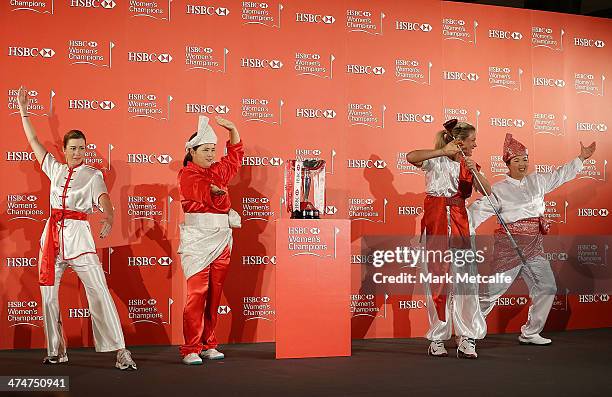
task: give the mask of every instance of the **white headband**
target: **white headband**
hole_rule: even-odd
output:
[[[204,144],[217,144],[217,137],[213,129],[209,124],[209,117],[200,114],[199,118],[197,135],[187,142],[185,146],[186,151],[197,146]]]

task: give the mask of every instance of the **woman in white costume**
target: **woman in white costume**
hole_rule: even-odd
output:
[[[502,228],[496,230],[494,236],[494,261],[495,271],[510,277],[510,282],[487,284],[480,296],[481,310],[485,316],[491,312],[498,298],[503,295],[518,276],[522,277],[528,286],[531,303],[529,307],[527,322],[521,327],[521,334],[518,339],[520,344],[541,345],[548,345],[552,343],[551,339],[542,337],[540,333],[543,329],[554,300],[556,285],[554,274],[551,269],[550,262],[545,258],[543,250],[543,235],[548,233],[549,225],[544,217],[545,205],[544,196],[574,178],[583,166],[583,161],[591,157],[596,148],[595,142],[586,148],[581,144],[580,155],[550,174],[528,173],[529,161],[527,148],[508,133],[505,138],[503,150],[503,159],[509,170],[505,179],[493,185],[491,199],[505,222],[526,259],[524,264]],[[489,203],[483,198],[473,203],[469,208],[471,227],[474,230],[494,213]]]
[[[471,196],[473,188],[486,195],[489,191],[490,186],[484,175],[479,172],[480,167],[471,158],[473,151],[476,147],[476,129],[470,124],[453,119],[444,123],[444,129],[436,134],[435,149],[416,150],[408,153],[407,160],[425,171],[427,195],[424,204],[424,215],[422,221],[422,233],[426,238],[426,247],[428,251],[452,252],[456,256],[465,254],[472,249],[465,200]],[[457,356],[460,358],[477,359],[476,340],[483,338],[486,333],[486,323],[478,303],[478,285],[474,283],[455,282],[450,285],[446,283],[425,283],[428,315],[430,326],[426,336],[431,342],[428,349],[428,354],[435,357],[444,357],[448,355],[444,342],[451,338],[454,330],[457,341]],[[424,264],[424,273],[429,274],[437,273],[442,277],[448,275],[455,278],[459,273],[475,277],[478,273],[475,261],[460,261],[451,259],[452,263],[429,262]],[[475,174],[479,181],[474,180]]]
[[[58,292],[62,276],[68,265],[74,270],[85,287],[93,328],[93,333],[96,351],[101,352],[117,351],[116,368],[123,370],[137,370],[136,365],[125,346],[123,333],[117,311],[107,286],[103,270],[97,254],[87,215],[93,212],[94,206],[101,207],[105,215],[99,237],[104,238],[110,233],[113,223],[113,207],[108,194],[102,173],[96,169],[83,164],[86,141],[83,132],[76,130],[71,130],[64,136],[63,147],[66,163],[61,163],[41,144],[29,119],[27,110],[29,101],[26,89],[21,87],[18,93],[18,104],[26,137],[43,171],[51,180],[50,195],[51,213],[41,237],[41,250],[39,264],[39,279],[42,298],[44,327],[47,344],[47,356],[42,362],[46,364],[55,364],[64,363],[68,361],[58,298]]]

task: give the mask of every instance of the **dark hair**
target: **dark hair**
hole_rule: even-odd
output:
[[[86,143],[86,139],[85,135],[82,131],[73,129],[69,131],[64,135],[63,140],[63,148],[65,149],[69,140],[72,139],[83,139]]]
[[[193,159],[191,154],[188,149],[187,152],[184,158],[183,162],[183,166],[187,166],[187,163],[193,161]],[[192,134],[188,140],[189,141],[194,138],[197,134],[197,132],[193,134]],[[194,147],[193,146],[193,150],[197,150],[198,147],[202,145],[198,145]]]

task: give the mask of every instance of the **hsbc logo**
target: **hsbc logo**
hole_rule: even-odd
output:
[[[76,110],[112,110],[115,106],[114,102],[110,100],[81,99],[69,99],[69,109]]]
[[[492,117],[490,119],[490,125],[494,127],[501,127],[505,128],[512,127],[521,128],[525,125],[525,121],[524,121],[520,119],[504,118]]]
[[[501,297],[496,300],[496,305],[501,306],[509,306],[526,305],[528,301],[529,300],[525,297]]]
[[[91,317],[90,309],[86,308],[70,308],[69,311],[69,318],[87,318]]]
[[[423,300],[402,300],[398,302],[399,306],[399,309],[405,310],[406,309],[421,309],[426,308],[426,302]]]
[[[7,304],[7,308],[34,308],[38,306],[38,302],[34,301],[8,301]]]
[[[172,258],[165,256],[161,257],[134,256],[136,257],[128,257],[128,267],[136,266],[134,267],[156,266],[168,266],[172,264]]]
[[[241,67],[246,68],[250,68],[261,69],[265,68],[276,69],[281,69],[284,65],[282,61],[275,59],[270,60],[266,59],[252,58],[241,58]]]
[[[609,210],[606,208],[579,208],[578,211],[578,216],[581,217],[607,217],[609,214]]]
[[[264,265],[276,265],[277,261],[277,260],[276,256],[242,256],[242,264],[245,265],[249,266]]]
[[[556,252],[552,253],[544,253],[545,258],[549,261],[567,261],[569,257],[568,253],[562,252]]]
[[[575,37],[574,40],[574,46],[583,47],[591,47],[602,48],[605,46],[605,42],[602,40],[595,40],[584,38]]]
[[[39,260],[35,257],[8,257],[6,258],[5,259],[5,263],[7,267],[11,268],[15,268],[20,267],[18,268],[27,267],[37,267],[37,260]]]
[[[320,233],[320,229],[315,227],[309,229],[310,233],[310,234],[315,235],[319,235]]]
[[[220,305],[218,308],[218,314],[223,315],[229,314],[231,310],[231,309],[229,306],[225,305]]]
[[[355,64],[347,64],[346,72],[351,74],[384,75],[385,71],[384,67],[380,66],[361,65]]]
[[[533,85],[537,87],[539,86],[546,87],[556,87],[561,88],[565,87],[565,81],[561,79],[555,79],[543,77],[534,77],[533,80]]]
[[[610,298],[608,294],[586,294],[582,295],[583,294],[579,295],[579,303],[586,303],[609,302]]]
[[[443,80],[460,81],[466,81],[475,82],[479,80],[479,75],[474,72],[468,72],[448,71],[443,71]]]
[[[34,161],[36,158],[34,152],[20,151],[9,151],[7,152],[6,153],[6,161]]]
[[[576,131],[583,131],[602,132],[606,132],[608,128],[606,124],[604,123],[597,123],[581,122],[577,122],[576,125]]]
[[[406,113],[396,113],[396,122],[403,122],[424,123],[431,123],[434,121],[434,117],[430,114]]]
[[[334,119],[337,114],[333,109],[329,109],[323,110],[324,109],[302,108],[298,108],[296,111],[296,118],[319,118]]]
[[[111,0],[70,0],[70,7],[81,8],[96,8],[113,9],[116,5],[115,1]]]
[[[368,168],[373,168],[382,169],[386,167],[386,163],[383,159],[376,160],[354,159],[347,159],[347,168],[359,168],[363,169]]]
[[[166,154],[154,154],[132,153],[128,153],[128,163],[141,164],[146,164],[144,163],[153,164],[159,163],[162,164],[169,164],[172,160],[171,156]]]
[[[396,21],[395,26],[396,30],[405,31],[414,31],[429,32],[433,30],[432,26],[428,23],[409,22],[405,21]]]
[[[8,49],[8,56],[21,57],[37,57],[39,56],[43,58],[51,58],[55,55],[55,51],[51,48],[44,48],[40,49],[36,47],[17,47],[10,46]]]
[[[280,166],[283,164],[283,160],[278,157],[270,157],[248,156],[244,156],[242,162],[242,166]]]
[[[38,197],[35,195],[34,195],[11,194],[7,195],[7,201],[12,202],[20,202],[27,201],[32,202],[37,201]]]
[[[332,24],[336,21],[335,17],[328,15],[324,15],[305,13],[301,13],[297,12],[296,15],[296,22],[305,23],[313,23]]]
[[[398,215],[413,216],[420,216],[423,212],[424,211],[423,207],[419,206],[401,206],[399,207],[398,208]]]
[[[156,54],[158,53],[134,52],[128,52],[128,62],[145,62],[152,63],[154,62],[167,63],[171,62],[173,58],[170,54],[166,53]]]
[[[325,207],[325,214],[328,215],[333,215],[338,212],[336,207],[332,205],[329,205]]]
[[[494,39],[520,40],[524,37],[523,36],[520,32],[512,32],[501,30],[490,29],[488,37]]]
[[[228,8],[222,7],[216,7],[201,5],[192,5],[188,4],[186,7],[186,14],[198,15],[211,16],[221,16],[221,17],[229,15],[230,11]]]
[[[225,114],[229,113],[230,109],[227,105],[221,104],[216,105],[214,104],[206,104],[186,103],[186,113],[212,114]]]

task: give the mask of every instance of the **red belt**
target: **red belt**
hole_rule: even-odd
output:
[[[62,222],[61,227],[64,227],[63,223],[64,219],[87,220],[87,213],[72,210],[52,209],[48,223],[47,232],[42,250],[41,262],[39,269],[39,284],[45,286],[50,286],[54,285],[55,273],[55,260],[59,250],[57,223]]]

